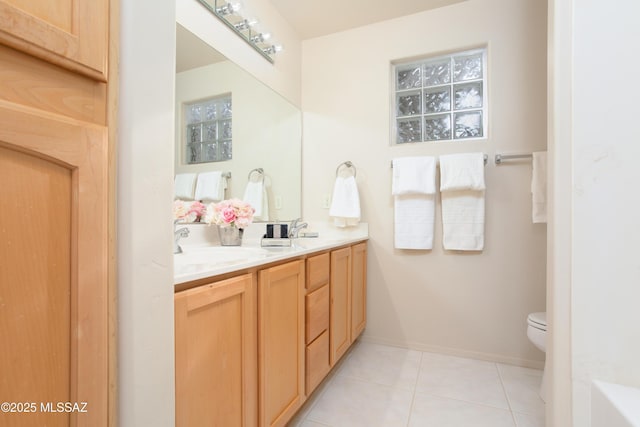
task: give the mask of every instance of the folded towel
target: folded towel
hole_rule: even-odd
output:
[[[226,188],[226,178],[223,177],[221,171],[212,171],[198,174],[195,192],[195,200],[203,200],[217,202],[224,199],[224,191]]]
[[[259,181],[249,181],[245,189],[243,200],[251,205],[255,209],[254,216],[254,220],[269,221],[269,209],[267,192],[262,175]]]
[[[339,227],[355,226],[359,222],[361,213],[360,206],[359,194],[356,182],[355,177],[351,176],[345,177],[338,176],[335,180],[331,205],[329,215],[334,218],[334,224]]]
[[[434,157],[406,157],[393,159],[393,170],[392,193],[394,197],[394,247],[398,249],[408,249],[429,250],[433,248],[433,244],[435,209],[435,177],[436,161]]]
[[[475,251],[482,250],[484,246],[485,189],[484,172],[484,153],[465,153],[440,156],[441,186],[443,233],[443,247],[447,250],[464,250]]]
[[[452,191],[442,192],[443,247],[447,250],[455,250],[478,251],[482,250],[484,246],[484,228],[485,206],[484,191],[468,190],[461,190],[459,191]]]
[[[534,152],[532,164],[533,165],[531,186],[532,200],[532,219],[533,223],[547,223],[547,217],[546,199],[547,193],[547,152]]]
[[[196,179],[196,173],[182,173],[175,175],[174,188],[175,199],[179,199],[194,200],[194,186]]]
[[[484,169],[484,153],[464,153],[458,154],[444,155],[440,156],[440,191],[466,190],[485,190]]]
[[[435,194],[436,190],[435,181],[435,171],[436,159],[433,157],[405,157],[401,158],[397,158],[393,160],[393,172],[392,195],[415,194]]]

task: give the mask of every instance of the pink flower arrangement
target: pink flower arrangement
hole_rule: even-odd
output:
[[[190,201],[175,200],[173,207],[174,220],[178,220],[180,222],[200,222],[205,215],[206,211],[206,207],[202,202],[198,201],[188,202]]]
[[[218,203],[213,203],[208,205],[205,221],[210,224],[215,224],[223,227],[234,226],[240,229],[243,229],[247,227],[252,223],[255,210],[250,204],[238,199],[231,199],[229,200],[225,200]]]

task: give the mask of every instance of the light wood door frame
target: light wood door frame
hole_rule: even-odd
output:
[[[88,403],[87,413],[71,413],[72,425],[104,426],[107,422],[108,342],[107,309],[108,305],[107,272],[107,250],[108,246],[107,227],[107,169],[107,128],[43,112],[39,110],[0,100],[0,145],[4,148],[21,152],[55,163],[69,170],[71,174],[71,331],[70,338],[71,364],[70,391],[71,401]],[[20,226],[20,218],[16,218],[16,226]]]

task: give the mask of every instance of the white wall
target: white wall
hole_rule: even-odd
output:
[[[564,195],[571,198],[571,259],[556,259],[556,263],[571,263],[571,306],[558,306],[555,311],[571,310],[570,336],[562,337],[571,341],[573,397],[573,426],[590,426],[590,389],[592,380],[597,379],[636,387],[640,386],[640,343],[638,328],[640,324],[640,259],[637,249],[640,245],[640,228],[637,223],[640,213],[640,201],[635,185],[640,179],[638,160],[640,156],[640,130],[635,124],[638,119],[637,100],[640,96],[640,87],[634,83],[640,63],[636,55],[640,34],[637,18],[640,14],[640,4],[632,0],[617,1],[614,5],[584,0],[574,0],[572,14],[566,16],[565,24],[572,25],[573,47],[563,52],[571,57],[572,82],[571,104],[560,113],[569,111],[572,121],[557,123],[558,128],[570,128],[573,166],[571,176],[561,175],[555,179],[557,185],[571,184],[571,193]],[[559,140],[557,145],[570,142]]]
[[[303,42],[302,90],[303,124],[303,211],[306,219],[326,219],[329,212],[321,207],[324,196],[331,193],[336,165],[350,159],[356,166],[364,220],[369,223],[370,235],[367,339],[406,346],[541,367],[544,356],[530,344],[526,336],[526,317],[529,312],[545,310],[545,265],[546,225],[531,224],[530,163],[511,163],[496,167],[492,161],[486,166],[486,244],[483,253],[464,254],[444,252],[441,246],[440,215],[436,217],[436,244],[433,252],[393,250],[393,217],[390,161],[395,157],[411,155],[436,155],[455,152],[482,151],[492,156],[496,152],[530,152],[546,149],[546,3],[538,0],[471,0],[459,4],[309,40]],[[482,141],[413,144],[389,147],[390,61],[488,44],[489,137]]]
[[[119,125],[118,137],[117,182],[118,356],[118,408],[119,426],[174,426],[173,267],[172,244],[172,211],[174,154],[175,24],[177,20],[187,28],[199,25],[215,42],[213,46],[298,106],[300,101],[300,40],[266,0],[255,3],[260,9],[256,13],[285,47],[273,66],[269,63],[209,14],[194,0],[159,2],[139,0],[131,2],[121,2]]]
[[[118,351],[118,396],[119,426],[174,426],[173,268],[172,247],[172,203],[174,131],[173,106],[175,63],[175,8],[173,2],[157,2],[149,0],[121,2],[120,80],[118,125],[117,190]]]
[[[572,211],[571,207],[572,165],[572,110],[572,22],[573,4],[562,0],[549,0],[548,67],[549,79],[548,94],[548,105],[549,165],[548,169],[549,185],[547,264],[547,319],[548,323],[546,365],[548,372],[549,385],[546,408],[546,421],[548,427],[572,427],[572,385],[571,348],[571,257]]]

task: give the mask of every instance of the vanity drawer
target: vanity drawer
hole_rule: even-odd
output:
[[[305,330],[306,344],[310,343],[324,331],[328,330],[329,324],[329,315],[330,311],[329,302],[329,286],[326,285],[310,293],[305,296]]]
[[[329,347],[329,333],[326,329],[318,338],[306,347],[306,383],[305,390],[307,397],[326,376],[330,370]]]
[[[328,253],[318,255],[307,258],[307,269],[306,286],[307,290],[312,290],[329,282],[330,274],[330,257]]]

